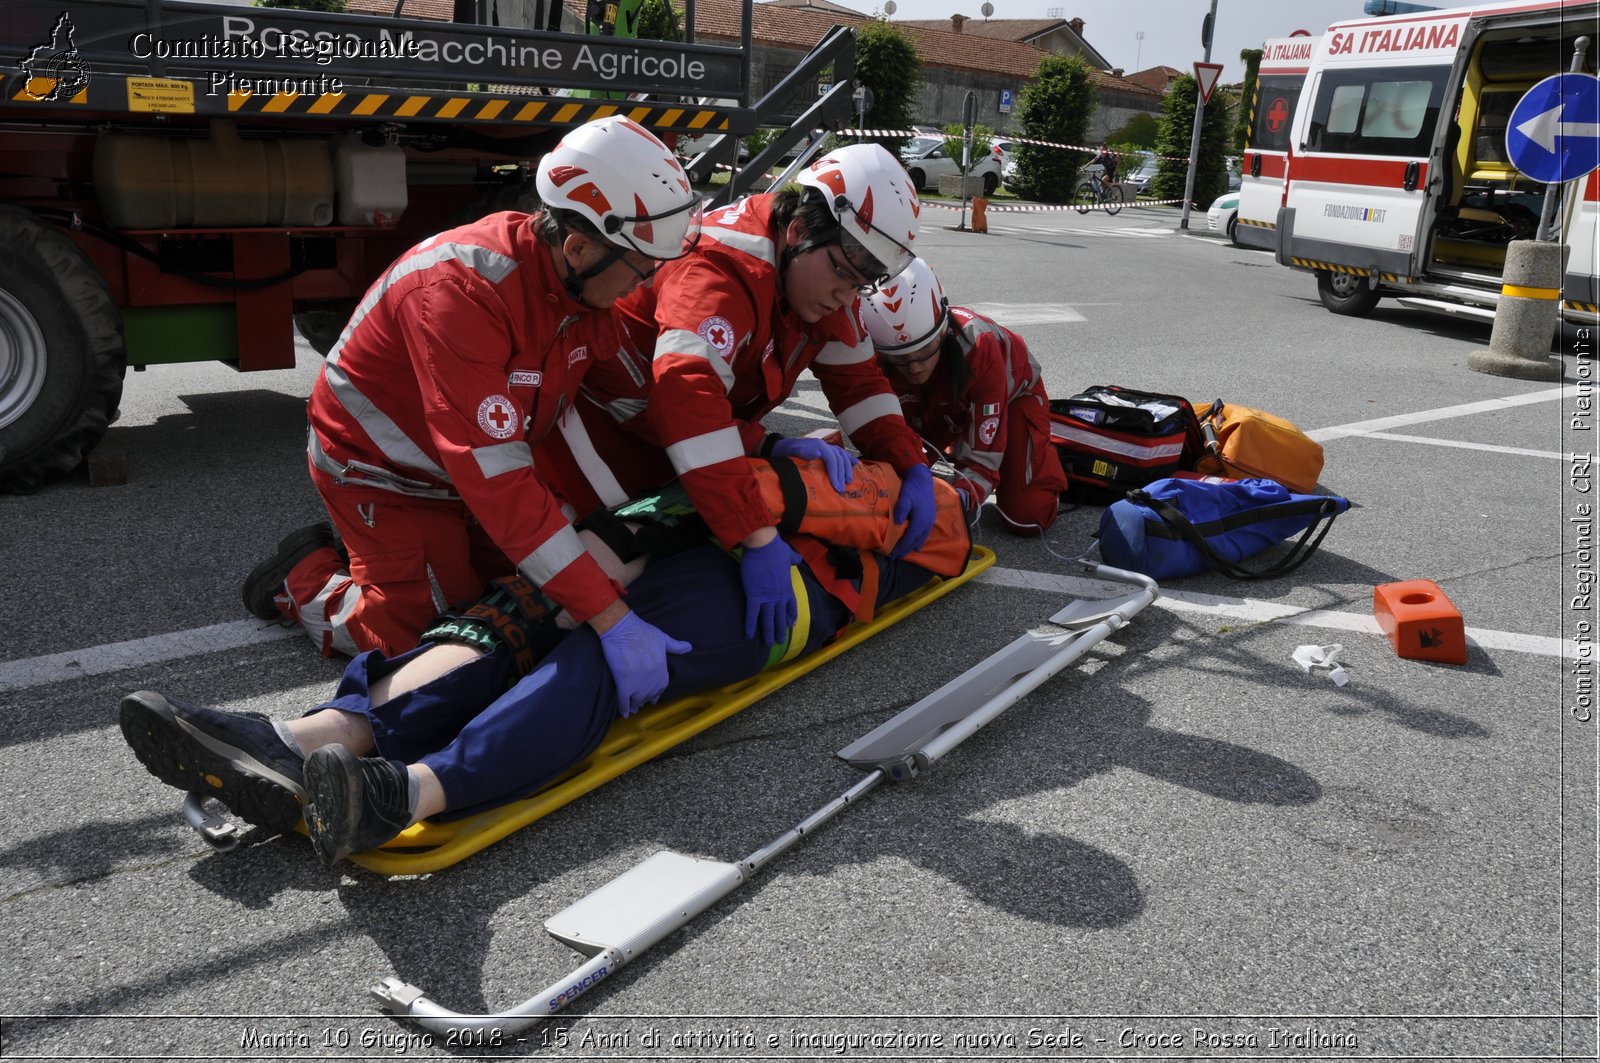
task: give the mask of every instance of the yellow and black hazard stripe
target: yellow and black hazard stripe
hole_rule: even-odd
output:
[[[226,97],[227,112],[237,115],[345,116],[377,119],[468,123],[483,122],[537,125],[543,127],[580,125],[620,113],[649,129],[666,132],[724,131],[730,126],[727,112],[705,108],[620,101],[586,100],[558,97],[464,93],[414,93],[401,90],[355,90],[342,93],[315,94],[234,92]]]
[[[1590,303],[1568,300],[1563,303],[1565,309],[1577,311],[1590,314],[1600,314],[1600,306],[1594,303]]]
[[[721,132],[730,129],[730,111],[700,106],[488,92],[434,92],[398,89],[358,89],[337,93],[297,93],[209,92],[207,83],[188,78],[109,77],[96,77],[69,99],[56,99],[56,78],[18,78],[2,99],[6,103],[61,106],[68,103],[104,109],[224,116],[358,117],[385,121],[520,124],[543,127],[572,127],[619,113],[654,131],[684,133]]]
[[[1393,282],[1409,279],[1396,274],[1360,267],[1332,263],[1311,259],[1291,256],[1291,264],[1295,267],[1317,271],[1324,271],[1362,277],[1376,276],[1379,280]]]
[[[89,101],[88,88],[86,84],[68,98],[57,98],[57,90],[60,83],[59,79],[48,77],[18,78],[15,88],[9,95],[10,102],[20,103],[62,104],[83,105]]]
[[[1276,229],[1275,222],[1240,217],[1237,220],[1238,224],[1250,227],[1266,229]]]

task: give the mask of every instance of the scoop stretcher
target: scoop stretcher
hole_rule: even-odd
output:
[[[1048,618],[1050,627],[1030,631],[841,750],[836,755],[869,774],[771,842],[733,864],[662,850],[545,921],[548,932],[589,959],[521,1004],[498,1014],[472,1015],[447,1010],[418,988],[390,976],[370,990],[384,1011],[438,1032],[497,1030],[511,1035],[555,1014],[738,888],[764,867],[886,781],[907,781],[927,770],[973,734],[1123,626],[1159,596],[1159,586],[1148,576],[1079,559],[1071,563],[1085,574],[1135,588],[1116,598],[1073,602]]]

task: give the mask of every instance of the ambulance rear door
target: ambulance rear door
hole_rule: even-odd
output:
[[[1459,80],[1458,60],[1469,31],[1470,11],[1457,11],[1334,25],[1321,39],[1295,119],[1292,169],[1279,224],[1278,258],[1283,264],[1335,274],[1399,281],[1418,276],[1424,224],[1432,219],[1428,206],[1429,183],[1443,148],[1445,124],[1455,121],[1450,104]]]
[[[1275,231],[1279,209],[1283,206],[1294,114],[1318,38],[1305,36],[1268,40],[1264,43],[1249,123],[1248,144],[1243,157],[1236,240],[1243,245],[1265,248],[1276,247]]]

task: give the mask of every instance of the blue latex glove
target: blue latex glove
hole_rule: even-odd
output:
[[[745,547],[740,563],[741,577],[746,598],[745,631],[747,638],[761,637],[764,644],[769,647],[784,639],[798,620],[798,605],[795,598],[790,573],[791,566],[800,562],[801,558],[780,536],[761,547]]]
[[[970,498],[966,489],[958,487],[955,489],[963,511],[963,513],[970,512],[971,508]]]
[[[893,515],[896,523],[906,523],[907,529],[891,552],[891,557],[898,559],[921,548],[929,535],[935,519],[935,502],[932,473],[926,465],[916,465],[904,474],[902,487]]]
[[[842,494],[853,479],[854,469],[858,459],[843,448],[819,439],[809,438],[786,438],[776,442],[772,448],[772,456],[802,459],[819,459],[823,461],[834,489]]]
[[[669,682],[666,654],[683,654],[692,651],[691,644],[672,638],[631,611],[599,637],[603,653],[616,685],[620,715],[629,717],[644,705],[657,702]]]

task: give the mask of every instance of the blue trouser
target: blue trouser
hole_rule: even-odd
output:
[[[369,687],[429,647],[423,646],[391,660],[372,650],[350,661],[333,699],[321,706],[362,715],[370,722],[380,756],[427,765],[441,781],[452,818],[519,798],[540,789],[597,748],[617,713],[616,689],[595,632],[581,624],[528,674],[508,689],[513,673],[509,654],[503,647],[376,707],[370,706]],[[668,656],[669,681],[664,700],[719,687],[756,675],[768,663],[769,647],[744,635],[744,593],[737,560],[709,544],[653,561],[628,589],[626,603],[646,621],[693,646],[691,653]],[[851,616],[841,603],[823,590],[803,565],[800,570],[812,614],[804,653],[826,644]],[[879,604],[904,595],[932,577],[914,565],[880,558]]]

